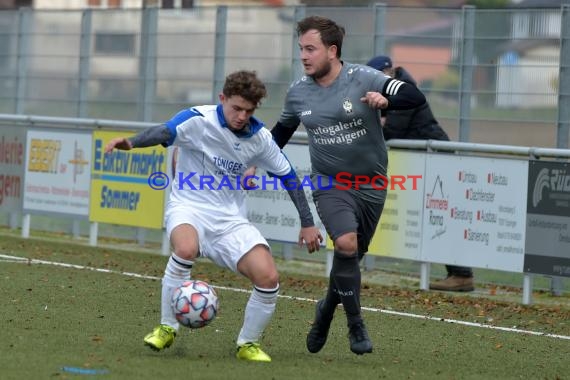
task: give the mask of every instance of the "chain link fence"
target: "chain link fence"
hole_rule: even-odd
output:
[[[437,118],[452,138],[463,141],[564,148],[568,146],[570,79],[569,27],[568,6],[557,9],[529,9],[479,10],[468,6],[460,9],[394,8],[378,4],[372,7],[199,7],[192,9],[145,9],[62,11],[21,10],[0,12],[0,113],[11,113],[161,122],[187,106],[214,102],[228,72],[244,68],[256,70],[268,85],[269,96],[258,113],[270,126],[277,120],[289,83],[302,74],[298,54],[295,22],[305,16],[317,14],[331,17],[346,27],[347,34],[343,48],[343,60],[363,64],[376,54],[390,55],[396,65],[407,69],[425,92]]]

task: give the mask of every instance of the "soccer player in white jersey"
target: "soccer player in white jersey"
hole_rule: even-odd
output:
[[[386,178],[388,159],[378,109],[384,108],[397,109],[415,108],[425,102],[425,97],[415,86],[393,79],[378,71],[366,66],[344,62],[340,59],[343,39],[345,32],[344,28],[328,18],[312,16],[298,22],[297,29],[301,60],[306,74],[290,86],[279,121],[271,131],[278,145],[283,148],[301,122],[307,130],[313,182],[318,183],[320,177],[333,178],[342,173],[349,173],[353,182],[350,188],[333,186],[329,189],[319,189],[316,185],[313,194],[318,213],[334,243],[334,256],[329,281],[329,288],[324,298],[317,303],[315,319],[307,337],[307,349],[313,353],[320,351],[326,342],[331,322],[337,305],[342,303],[347,319],[351,351],[359,355],[372,352],[373,346],[361,316],[360,301],[361,275],[358,261],[366,252],[379,221],[386,196],[386,187],[381,178]]]
[[[260,347],[260,339],[274,312],[279,288],[279,277],[267,241],[247,219],[246,201],[241,179],[247,167],[254,165],[264,168],[282,181],[297,209],[301,220],[299,244],[305,244],[309,252],[318,250],[323,239],[313,220],[306,197],[294,170],[262,122],[252,115],[267,92],[264,85],[252,71],[237,71],[227,76],[222,93],[218,96],[221,104],[200,106],[184,110],[165,123],[148,129],[130,138],[121,137],[112,139],[106,146],[105,151],[110,152],[115,148],[124,150],[161,144],[178,146],[177,168],[165,214],[165,224],[173,251],[168,261],[162,281],[161,306],[161,323],[150,333],[144,337],[144,344],[155,350],[161,350],[173,344],[179,326],[170,303],[172,291],[190,278],[193,262],[198,256],[207,257],[219,265],[246,276],[253,283],[253,290],[245,308],[244,322],[237,340],[237,358],[251,361],[268,362],[272,359]]]

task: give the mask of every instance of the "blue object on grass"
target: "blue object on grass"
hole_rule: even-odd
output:
[[[93,369],[89,368],[69,367],[61,367],[62,371],[72,373],[79,374],[92,375],[103,374],[107,374],[109,371],[106,369]]]

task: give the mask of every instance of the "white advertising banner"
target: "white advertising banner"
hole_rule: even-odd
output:
[[[92,139],[90,132],[81,133],[40,130],[29,130],[27,134],[25,173],[24,201],[23,206],[25,211],[51,212],[88,217],[89,212],[90,188],[91,179],[90,167]]]
[[[463,157],[455,155],[429,154],[426,163],[422,247],[422,261],[518,272],[523,272],[525,241],[525,227],[528,173],[528,162],[520,160],[473,157]]]
[[[269,178],[264,171],[258,170],[256,174],[258,178],[255,182],[257,189],[247,191],[248,219],[259,229],[263,236],[270,240],[292,243],[297,243],[300,229],[300,222],[298,213],[287,192],[281,185],[278,178]],[[312,198],[309,177],[311,165],[307,145],[288,144],[283,150],[294,167],[302,183],[308,184],[304,188],[313,216],[316,225],[320,228],[322,235],[326,238],[326,233],[323,225],[319,218]]]

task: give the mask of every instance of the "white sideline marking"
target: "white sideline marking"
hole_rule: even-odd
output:
[[[435,317],[424,315],[367,307],[362,307],[362,310],[406,317],[443,322],[502,331],[555,338],[559,339],[570,340],[570,336],[560,335],[527,330],[489,325],[473,322],[451,319]],[[131,277],[154,280],[161,280],[161,277],[152,276],[106,269],[72,264],[19,257],[0,254],[0,258],[4,261],[14,262],[26,264],[41,264],[57,266],[68,268],[87,270],[104,273],[118,274]],[[309,298],[282,295],[277,297],[291,300],[312,302],[316,304],[317,300]],[[235,292],[246,293],[250,293],[250,290],[221,286],[217,286],[211,285],[216,289],[226,290]]]

